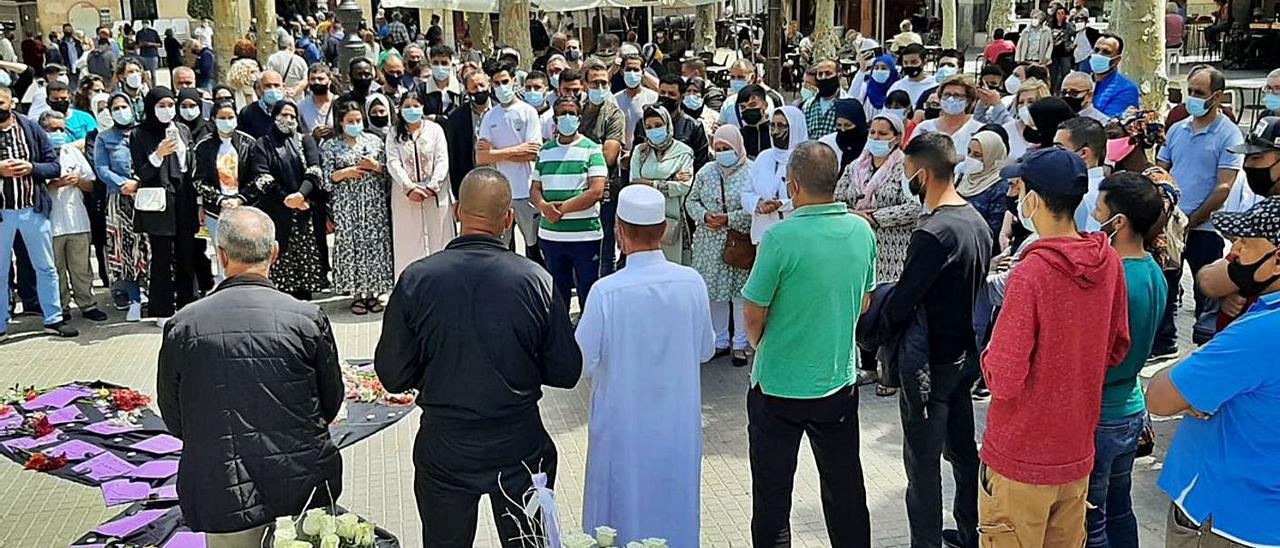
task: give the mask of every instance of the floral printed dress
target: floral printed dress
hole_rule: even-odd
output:
[[[330,204],[333,219],[336,225],[335,247],[332,259],[335,290],[349,293],[384,294],[391,291],[394,281],[390,210],[390,179],[385,170],[385,153],[383,141],[370,133],[363,133],[351,144],[344,138],[328,139],[321,144],[322,159],[322,185],[331,193]],[[334,182],[333,177],[335,172],[358,164],[361,159],[368,157],[384,165],[383,173],[367,173],[356,179]]]
[[[846,203],[850,210],[867,212],[873,220],[878,255],[876,263],[876,281],[880,283],[898,281],[903,270],[911,236],[921,214],[922,206],[918,199],[903,192],[904,165],[905,157],[901,150],[894,150],[878,169],[873,166],[871,153],[865,152],[847,168],[845,173],[838,182],[835,192],[836,200]]]
[[[749,160],[726,178],[718,164],[711,162],[703,166],[695,176],[685,204],[686,211],[695,224],[692,246],[692,267],[700,273],[706,282],[710,302],[728,302],[739,295],[748,278],[749,270],[734,268],[724,263],[721,258],[728,230],[733,229],[745,233],[750,233],[752,215],[743,209],[740,198],[743,188],[750,184],[753,163]],[[708,228],[705,224],[705,213],[721,214],[727,211],[729,216],[728,226],[717,229]]]

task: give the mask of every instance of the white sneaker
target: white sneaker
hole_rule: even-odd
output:
[[[138,322],[141,320],[142,308],[140,303],[131,303],[128,308],[125,320],[128,322]]]

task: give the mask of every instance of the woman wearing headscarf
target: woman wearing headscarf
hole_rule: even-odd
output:
[[[228,99],[234,102],[236,95],[233,88],[225,84],[218,84],[213,87],[212,95],[212,99],[216,101]]]
[[[743,208],[753,214],[750,235],[752,243],[758,244],[766,229],[782,219],[793,207],[786,189],[787,171],[791,152],[809,138],[803,113],[797,107],[784,106],[773,110],[770,127],[771,148],[761,152],[757,157],[752,168],[751,183],[743,189],[741,199]]]
[[[126,321],[135,322],[141,320],[141,286],[149,283],[150,246],[146,238],[134,229],[134,197],[139,183],[134,179],[129,139],[135,125],[132,98],[118,91],[110,97],[107,108],[113,124],[104,130],[100,130],[94,145],[94,166],[98,179],[107,186],[107,251],[108,271],[115,290],[122,291],[126,297],[123,301],[128,303]]]
[[[860,87],[856,98],[860,99],[866,113],[866,118],[870,118],[885,108],[885,104],[890,88],[901,78],[893,54],[886,54],[874,59],[870,71],[866,74],[864,82]]]
[[[843,202],[854,212],[867,219],[875,231],[877,245],[876,278],[878,282],[896,281],[901,275],[911,235],[921,211],[921,203],[915,196],[904,192],[902,181],[906,178],[904,165],[905,156],[902,150],[904,129],[902,120],[892,113],[877,115],[871,121],[869,135],[864,152],[848,168],[836,185],[835,200]]]
[[[394,283],[394,273],[390,213],[390,180],[385,171],[385,142],[365,130],[365,119],[358,102],[346,100],[335,106],[334,116],[339,137],[326,140],[321,144],[322,166],[321,183],[330,194],[330,208],[337,227],[335,237],[336,248],[332,255],[335,288],[353,295],[351,310],[353,314],[381,313],[384,308],[378,296],[390,291]]]
[[[252,185],[239,185],[240,175],[245,169],[254,140],[251,136],[236,129],[237,120],[234,100],[225,99],[214,103],[212,110],[214,129],[212,135],[195,145],[195,161],[193,184],[201,200],[206,226],[210,240],[216,241],[218,219],[223,209],[252,204]],[[220,264],[214,264],[215,280],[220,283],[223,278]]]
[[[255,205],[271,217],[276,228],[276,238],[279,248],[279,257],[270,272],[271,279],[278,289],[302,300],[309,300],[314,292],[323,288],[325,283],[319,246],[315,235],[314,210],[314,195],[319,192],[321,171],[318,165],[307,165],[298,131],[299,119],[297,107],[291,100],[283,99],[272,106],[273,123],[269,131],[250,148],[244,171],[239,177],[239,185],[260,194]],[[219,119],[235,112],[233,102],[231,108],[218,107]]]
[[[1077,115],[1066,102],[1057,97],[1045,97],[1032,104],[1028,109],[1033,122],[1029,132],[1024,132],[1024,136],[1029,144],[1042,148],[1054,146],[1054,139],[1058,126],[1063,122]]]
[[[836,132],[820,137],[819,141],[828,145],[836,152],[839,163],[839,174],[843,175],[848,165],[861,155],[867,139],[868,130],[867,115],[861,103],[855,99],[838,99],[834,104],[836,115]]]
[[[204,117],[202,98],[198,89],[190,88],[179,91],[177,95],[178,111],[177,121],[190,132],[193,143],[198,143],[206,137],[214,133],[212,126]]]
[[[391,128],[392,112],[391,99],[380,93],[370,93],[363,104],[366,125],[365,129],[380,139],[385,140]]]
[[[398,120],[386,141],[387,169],[393,183],[391,195],[391,215],[396,277],[413,261],[442,250],[456,236],[451,208],[453,201],[449,180],[448,148],[443,131],[438,124],[424,122],[424,103],[415,89],[401,95]]]
[[[690,263],[690,254],[685,248],[686,243],[683,204],[693,178],[694,153],[690,147],[674,139],[670,114],[661,106],[652,105],[645,107],[642,117],[642,125],[645,135],[644,142],[636,145],[630,160],[631,183],[649,184],[662,192],[666,198],[666,228],[662,240],[662,249],[667,259],[673,262],[686,265]]]
[[[749,184],[753,163],[747,156],[739,128],[726,124],[717,129],[712,139],[713,161],[703,166],[696,174],[684,208],[695,225],[692,246],[692,265],[705,280],[711,304],[712,323],[716,334],[717,355],[732,350],[731,361],[736,368],[746,366],[748,348],[741,291],[751,271],[730,266],[721,259],[729,230],[749,233],[752,215],[741,206],[741,191]],[[736,331],[731,343],[729,330],[731,310]]]
[[[179,309],[197,299],[195,268],[196,234],[198,230],[198,214],[196,194],[186,175],[193,166],[191,134],[187,128],[177,122],[177,103],[170,89],[163,86],[152,88],[144,99],[145,118],[132,134],[130,146],[134,170],[141,189],[163,189],[164,200],[156,210],[136,210],[134,221],[136,230],[147,235],[151,249],[149,300],[149,314],[161,325]]]
[[[1000,175],[1000,171],[1007,161],[1007,149],[1002,138],[993,131],[984,130],[978,132],[969,143],[967,159],[964,164],[964,174],[957,185],[957,190],[982,216],[990,228],[993,243],[998,241],[1006,209],[1006,196],[1009,184]]]

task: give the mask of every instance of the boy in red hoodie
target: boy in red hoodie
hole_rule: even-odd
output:
[[[992,397],[981,455],[984,466],[980,475],[980,532],[983,546],[1080,547],[1086,540],[1085,519],[1088,480],[1093,464],[1096,426],[1099,420],[1103,380],[1108,367],[1121,363],[1129,348],[1126,287],[1122,263],[1104,233],[1078,233],[1072,216],[1087,190],[1087,169],[1078,155],[1054,146],[1035,151],[1001,170],[1017,193],[1019,221],[1038,236],[1009,276],[1004,305],[981,365]]]

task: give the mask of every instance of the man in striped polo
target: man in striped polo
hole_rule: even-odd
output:
[[[603,237],[599,205],[604,193],[608,170],[600,145],[579,134],[581,104],[574,97],[559,97],[554,106],[557,138],[544,144],[539,153],[533,176],[529,199],[541,213],[538,236],[546,267],[552,276],[555,286],[567,303],[572,288],[577,287],[579,306],[583,306],[590,289],[597,279],[599,271],[600,243]]]

